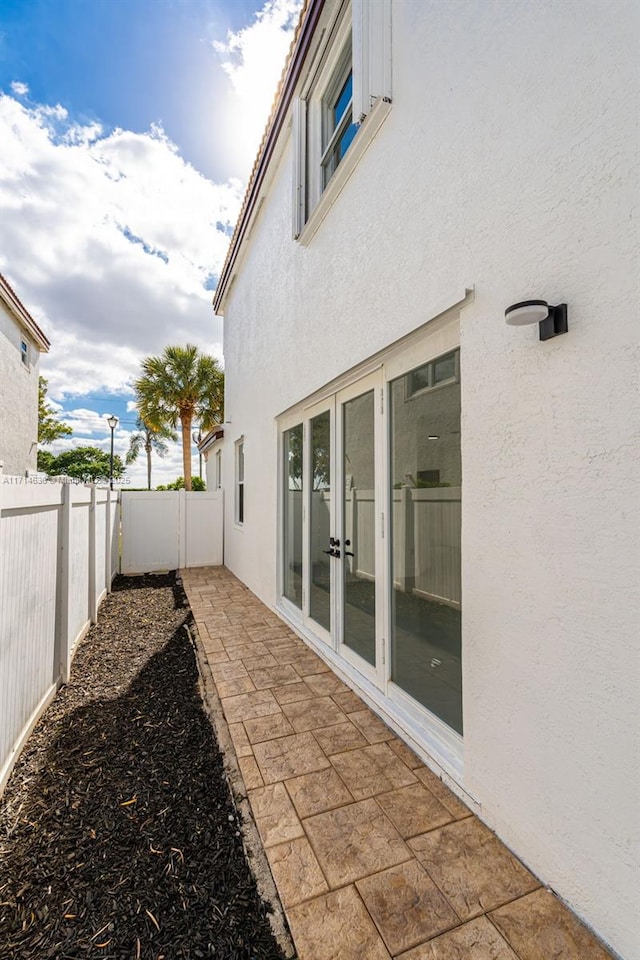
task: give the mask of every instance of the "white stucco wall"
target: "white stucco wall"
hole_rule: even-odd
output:
[[[638,315],[636,187],[638,6],[625,2],[448,3],[393,0],[393,105],[389,116],[308,248],[291,241],[291,143],[286,148],[225,307],[226,416],[225,478],[226,500],[225,563],[268,604],[276,604],[277,414],[448,306],[474,285],[476,298],[461,314],[462,371],[464,787],[481,802],[481,817],[624,958],[638,956],[637,870],[632,845],[638,841],[638,521],[637,472],[638,394],[634,368]],[[540,344],[536,328],[507,328],[503,312],[510,303],[530,297],[569,303],[569,334]],[[245,435],[245,525],[233,523],[233,443]]]
[[[27,470],[36,470],[37,463],[39,350],[34,341],[18,323],[0,299],[0,462],[4,461],[3,471],[7,475],[24,475]],[[21,340],[28,343],[30,364],[28,369],[23,363],[21,356]]]

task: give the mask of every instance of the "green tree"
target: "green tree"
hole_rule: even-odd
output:
[[[165,429],[175,430],[179,422],[181,426],[183,458],[183,472],[186,490],[192,490],[191,469],[191,431],[195,421],[204,432],[223,420],[224,374],[217,360],[211,356],[201,353],[195,345],[187,344],[186,347],[174,346],[166,347],[161,356],[147,357],[142,364],[142,376],[134,382],[140,416],[149,427],[157,431]]]
[[[72,428],[60,421],[49,405],[47,398],[47,393],[48,381],[43,377],[39,376],[38,399],[38,443],[42,445],[46,445],[63,436],[72,435]]]
[[[110,473],[110,454],[103,451],[97,447],[85,446],[66,451],[56,456],[52,456],[44,470],[50,476],[65,475],[86,482],[108,482]],[[122,477],[125,469],[120,457],[116,453],[113,464],[113,475],[114,479]]]
[[[180,476],[174,481],[165,485],[160,485],[155,489],[160,490],[180,490],[185,488],[184,477]],[[197,476],[192,478],[192,492],[206,492],[206,485],[204,480]]]
[[[167,440],[175,441],[178,437],[174,431],[166,428],[155,430],[145,424],[139,416],[136,423],[136,432],[130,437],[130,446],[125,461],[128,466],[138,458],[140,452],[144,449],[147,461],[147,475],[148,489],[151,490],[151,474],[152,452],[156,453],[160,458],[164,458],[168,452]]]

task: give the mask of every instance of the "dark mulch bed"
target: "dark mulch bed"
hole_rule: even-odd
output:
[[[11,777],[0,807],[0,957],[15,960],[102,958],[134,960],[214,957],[218,960],[283,960],[244,855],[237,815],[223,771],[221,756],[198,693],[195,655],[185,626],[192,618],[183,592],[173,575],[116,579],[113,592],[103,603],[98,624],[87,635],[75,657],[71,682],[62,689],[35,729]]]

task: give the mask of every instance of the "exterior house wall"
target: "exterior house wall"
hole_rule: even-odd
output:
[[[393,2],[393,105],[383,125],[308,247],[291,240],[292,142],[286,140],[224,306],[226,379],[225,562],[266,604],[277,604],[277,415],[456,302],[470,286],[476,293],[460,314],[462,417],[462,575],[464,767],[459,785],[479,803],[479,815],[622,956],[635,956],[639,941],[635,895],[638,880],[628,841],[637,831],[637,791],[630,776],[637,719],[637,449],[638,405],[633,363],[639,294],[633,257],[638,238],[631,189],[636,151],[637,6],[583,1],[549,0],[533,4]],[[569,304],[569,334],[543,344],[536,329],[505,326],[504,308],[529,296]],[[234,523],[234,442],[243,435],[245,459],[245,523]]]
[[[35,471],[37,466],[39,349],[35,341],[16,320],[1,299],[0,301],[0,462],[4,462],[4,474],[23,475],[28,471]],[[22,339],[29,345],[29,367],[22,362],[21,346]]]

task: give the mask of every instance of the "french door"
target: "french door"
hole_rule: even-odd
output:
[[[420,729],[428,727],[450,755],[459,753],[462,741],[461,524],[460,357],[453,324],[434,344],[426,343],[421,353],[412,344],[390,355],[377,369],[316,402],[297,409],[283,426],[284,477],[283,604],[305,633],[325,644],[380,692],[387,705],[394,705]]]
[[[376,683],[380,657],[381,594],[376,579],[381,566],[376,530],[381,516],[380,470],[375,468],[382,444],[380,417],[376,413],[382,398],[382,379],[378,371],[304,410],[304,419],[283,433],[285,489],[284,516],[284,595],[300,612],[307,628]]]

